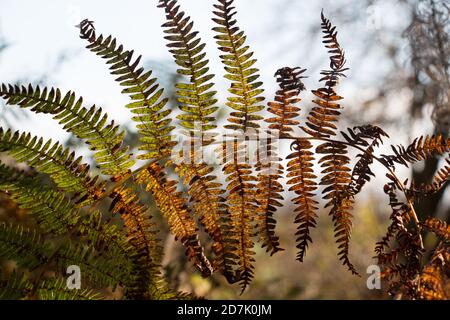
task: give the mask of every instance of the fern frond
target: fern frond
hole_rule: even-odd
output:
[[[198,31],[192,31],[193,27],[193,23],[189,16],[185,16],[184,12],[180,11],[180,7],[175,0],[159,0],[158,7],[165,9],[166,21],[162,26],[166,35],[164,38],[169,41],[167,46],[174,59],[176,64],[180,67],[176,72],[183,77],[188,77],[189,81],[175,84],[177,99],[180,104],[179,108],[183,113],[177,116],[182,126],[188,130],[187,135],[198,140],[202,147],[213,142],[213,136],[208,134],[207,131],[216,128],[214,113],[219,109],[214,105],[218,102],[214,97],[217,92],[210,89],[215,85],[210,81],[215,75],[208,73],[209,69],[208,64],[209,60],[205,59],[206,53],[204,52],[205,45],[198,36]]]
[[[90,177],[89,172],[89,165],[82,163],[82,157],[76,157],[74,153],[57,142],[53,144],[51,140],[45,141],[41,138],[33,137],[28,133],[13,132],[10,130],[5,131],[0,127],[0,152],[6,152],[14,158],[18,162],[25,162],[39,172],[49,174],[60,190],[74,193],[73,199],[81,199],[82,205],[86,205],[95,200],[96,190],[102,189],[104,184],[96,185],[99,176]]]
[[[408,168],[408,164],[424,160],[434,155],[441,155],[450,151],[450,138],[446,139],[440,134],[433,136],[421,136],[417,138],[407,147],[400,145],[391,147],[394,153],[390,155],[382,155],[382,159],[384,160],[385,164],[392,167],[396,163],[404,165]]]
[[[246,150],[245,142],[235,139],[231,144],[223,143],[221,149],[224,165],[222,169],[226,177],[228,195],[227,200],[230,224],[225,231],[227,247],[227,253],[225,259],[225,264],[227,268],[227,278],[230,283],[241,282],[242,293],[253,278],[254,247],[254,243],[252,239],[255,220],[257,213],[256,192],[255,185],[256,179],[252,174],[252,166],[244,161]],[[230,275],[230,268],[235,269],[234,275]]]
[[[312,240],[310,236],[310,229],[316,227],[316,222],[317,214],[316,214],[318,202],[314,198],[314,193],[317,188],[315,180],[318,177],[314,174],[313,165],[314,158],[312,150],[312,144],[308,140],[297,139],[291,146],[295,151],[287,156],[288,161],[288,173],[286,177],[288,178],[287,184],[292,186],[288,189],[295,192],[297,196],[292,200],[296,207],[294,212],[296,212],[295,223],[298,224],[296,235],[297,249],[298,247],[297,260],[302,262],[308,245]]]
[[[256,232],[258,236],[258,240],[270,255],[285,249],[280,247],[279,238],[275,233],[276,221],[273,216],[277,209],[276,207],[281,207],[283,198],[282,194],[283,188],[280,182],[283,172],[283,167],[280,163],[282,159],[278,157],[277,149],[274,144],[271,137],[269,135],[258,148],[258,160],[256,166],[257,175],[256,194],[257,207],[256,224]]]
[[[220,56],[226,72],[225,78],[232,82],[228,90],[232,95],[225,104],[233,110],[228,119],[229,124],[223,127],[234,130],[241,130],[245,133],[250,128],[256,129],[260,127],[258,121],[264,118],[257,114],[265,108],[261,103],[265,99],[261,95],[264,90],[260,88],[263,82],[257,81],[259,77],[258,70],[254,66],[256,59],[252,59],[253,52],[249,52],[249,46],[245,45],[246,37],[236,24],[238,23],[234,17],[236,12],[233,6],[233,0],[218,0],[214,7],[218,10],[213,12],[217,17],[212,20],[219,26],[212,28],[217,34],[215,38],[219,48],[224,54]]]
[[[430,231],[434,233],[439,237],[443,239],[443,240],[450,241],[450,227],[446,222],[436,218],[432,217],[428,217],[423,223],[423,226]]]
[[[122,175],[128,172],[130,167],[135,163],[128,151],[128,147],[123,146],[124,131],[119,131],[119,126],[115,125],[113,121],[107,124],[107,115],[103,113],[101,107],[99,110],[94,106],[88,109],[82,106],[83,102],[82,98],[76,99],[75,94],[70,91],[62,95],[59,89],[52,89],[45,88],[41,90],[38,85],[35,89],[31,84],[27,87],[23,87],[2,84],[0,88],[0,96],[3,97],[8,105],[17,105],[23,108],[29,108],[32,112],[50,114],[63,125],[65,130],[86,141],[90,150],[94,151],[94,158],[103,174],[110,175]]]
[[[0,189],[11,195],[12,199],[16,201],[21,209],[25,209],[33,216],[40,227],[46,231],[55,234],[62,234],[67,233],[70,228],[76,224],[79,217],[79,212],[70,201],[67,200],[63,194],[45,185],[36,177],[28,176],[23,173],[8,167],[0,163]]]
[[[110,197],[113,199],[110,208],[112,214],[119,213],[124,223],[129,241],[135,247],[137,252],[129,257],[133,260],[135,278],[127,288],[127,297],[140,299],[148,297],[153,299],[151,292],[159,292],[162,287],[162,278],[160,270],[161,256],[162,249],[159,240],[156,236],[157,232],[154,224],[150,221],[151,217],[148,212],[148,208],[140,203],[138,196],[129,188],[123,186],[114,190]]]
[[[165,108],[169,99],[162,97],[164,89],[160,88],[156,78],[151,77],[153,71],[145,71],[140,65],[141,55],[133,59],[134,51],[125,50],[122,45],[118,45],[116,39],[109,36],[105,38],[101,35],[97,36],[92,21],[85,19],[80,24],[80,37],[88,41],[89,45],[86,48],[103,58],[110,67],[110,73],[118,78],[114,79],[123,87],[122,94],[128,94],[132,102],[126,105],[135,116],[131,117],[133,121],[138,122],[137,126],[140,136],[140,140],[142,144],[138,149],[146,152],[138,156],[139,159],[161,159],[170,156],[172,147],[177,143],[172,140],[170,134],[174,127],[170,125],[171,119],[168,117],[172,110]]]
[[[212,272],[212,268],[198,239],[197,228],[195,222],[189,214],[189,210],[181,193],[177,190],[177,182],[173,180],[168,179],[163,169],[158,163],[154,162],[145,169],[140,172],[136,178],[137,183],[146,185],[146,190],[152,193],[156,203],[166,219],[168,223],[170,230],[175,236],[186,248],[186,254],[190,261],[192,260],[197,269],[201,272],[204,277],[209,276]]]
[[[8,279],[0,279],[0,300],[17,300],[25,298],[28,295],[32,288],[32,285],[27,279],[23,273],[19,273],[14,270]]]
[[[326,142],[317,147],[316,152],[325,155],[318,161],[324,169],[320,172],[324,174],[319,184],[325,186],[323,192],[323,199],[327,200],[325,208],[331,207],[330,213],[334,223],[336,241],[338,245],[340,259],[343,263],[354,274],[358,274],[348,257],[349,251],[349,244],[351,235],[352,221],[351,222],[352,214],[350,213],[354,201],[353,197],[349,196],[348,186],[352,181],[348,165],[350,162],[347,147],[342,144],[334,142]]]
[[[338,85],[339,77],[345,76],[344,73],[349,68],[344,68],[346,62],[344,53],[337,39],[337,33],[336,28],[332,26],[330,21],[324,16],[322,11],[321,18],[322,22],[323,42],[330,55],[330,70],[324,70],[320,73],[323,77],[319,81],[325,81],[325,86],[311,92],[317,97],[313,101],[316,105],[312,109],[307,118],[306,127],[302,127],[303,131],[314,137],[325,138],[336,135],[335,131],[337,128],[334,123],[338,121],[341,107],[337,101],[344,99],[336,93],[334,88]]]
[[[341,131],[341,133],[347,142],[354,146],[360,146],[364,148],[364,152],[357,155],[359,159],[354,166],[351,175],[351,183],[349,186],[349,195],[353,197],[360,192],[366,183],[370,181],[370,176],[375,176],[370,167],[373,162],[373,154],[376,147],[383,143],[382,138],[385,137],[389,137],[382,129],[376,126],[368,125],[360,126],[352,128],[347,128],[348,134]]]
[[[300,109],[294,105],[302,100],[298,97],[301,91],[305,90],[305,87],[301,79],[306,78],[305,76],[301,76],[306,70],[298,67],[294,68],[285,67],[280,69],[275,73],[280,89],[276,92],[275,101],[267,103],[269,107],[267,111],[275,115],[275,117],[265,119],[265,122],[269,123],[269,129],[277,130],[280,138],[287,137],[291,137],[291,133],[293,130],[292,126],[299,124],[299,121],[295,120],[298,116]]]
[[[214,168],[204,163],[182,163],[179,165],[175,166],[175,170],[183,180],[184,184],[188,186],[187,192],[193,205],[194,212],[199,215],[199,220],[205,230],[211,237],[213,241],[212,248],[215,255],[213,262],[213,269],[224,272],[224,238],[221,226],[228,223],[226,212],[226,205],[222,196],[223,194],[220,183],[216,182],[216,176],[211,174]]]
[[[101,294],[91,289],[68,289],[66,285],[66,281],[60,278],[58,279],[45,280],[38,284],[36,291],[36,295],[39,300],[103,300],[104,298]]]
[[[0,256],[4,258],[16,261],[19,266],[26,268],[33,269],[43,265],[47,262],[51,252],[51,247],[49,243],[44,241],[43,239],[37,231],[30,231],[20,226],[15,226],[4,223],[0,223]]]

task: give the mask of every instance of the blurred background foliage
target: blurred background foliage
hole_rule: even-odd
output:
[[[314,18],[310,23],[298,17],[310,14],[317,15],[323,7],[334,24],[338,25],[344,47],[348,47],[352,76],[344,81],[342,90],[345,97],[344,126],[371,123],[383,127],[395,140],[400,136],[412,137],[421,134],[443,133],[448,138],[450,127],[450,86],[449,73],[450,51],[450,6],[448,0],[346,0],[334,1],[322,0],[313,2],[284,0],[262,2],[273,11],[273,21],[268,21],[264,30],[252,31],[256,41],[271,39],[275,45],[269,46],[275,62],[281,67],[287,65],[309,67],[308,73],[314,80],[323,66],[320,54],[312,54],[314,46],[320,45],[320,26]],[[165,247],[164,267],[166,275],[173,287],[213,299],[243,298],[248,299],[383,299],[388,297],[383,290],[367,290],[365,268],[375,262],[373,249],[376,242],[384,235],[388,223],[389,209],[377,178],[371,186],[358,200],[354,212],[354,228],[351,246],[351,256],[362,277],[352,276],[338,261],[330,219],[325,211],[319,212],[319,223],[312,235],[314,241],[303,264],[295,261],[294,227],[292,209],[288,204],[277,212],[277,232],[286,251],[278,253],[271,258],[259,247],[256,251],[256,277],[248,290],[240,297],[238,288],[229,285],[219,276],[203,280],[186,261],[183,248],[169,235],[166,225],[152,205]],[[441,192],[416,204],[419,215],[434,215],[449,222],[450,215],[450,193],[447,186]],[[14,82],[57,86],[52,76],[79,53],[70,51],[61,53],[44,74],[32,75],[30,79],[17,78]],[[178,80],[171,62],[150,60],[145,64],[155,71],[171,99],[171,108],[176,109],[173,84]],[[0,192],[0,220],[32,224],[26,213],[18,208],[4,193]],[[419,183],[429,183],[443,159],[433,158],[415,166],[405,173]],[[0,126],[18,129],[28,120],[28,114],[18,109],[7,109],[0,101]],[[0,33],[0,64],[9,63],[2,58],[2,53],[13,43],[7,34]],[[129,127],[127,142],[135,148],[138,140],[133,128]],[[65,144],[83,152],[78,140],[69,137]],[[266,97],[269,101],[274,92],[273,83],[267,83]],[[318,83],[310,80],[308,89],[313,89]],[[11,262],[3,261],[4,267],[12,270]],[[303,99],[302,106],[310,105],[308,96]],[[151,197],[143,194],[143,199],[151,204]],[[428,245],[433,246],[433,239],[428,239]],[[227,112],[221,112],[220,117],[225,118]],[[356,38],[359,44],[351,47]],[[110,297],[121,297],[119,292]],[[9,160],[0,154],[2,161]]]

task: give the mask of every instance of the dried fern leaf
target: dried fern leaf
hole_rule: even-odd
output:
[[[227,200],[230,224],[224,232],[226,239],[227,252],[225,256],[225,264],[227,267],[227,278],[230,283],[241,282],[242,293],[253,278],[254,247],[254,243],[252,239],[257,208],[255,186],[256,179],[252,174],[252,166],[245,161],[246,153],[246,146],[244,142],[236,139],[229,143],[223,143],[220,149],[224,164],[223,171],[226,177],[228,195]],[[231,267],[235,273],[231,276]]]
[[[310,236],[310,229],[316,227],[316,222],[317,214],[316,214],[318,202],[314,199],[315,191],[317,187],[315,180],[318,177],[314,174],[313,165],[314,158],[312,150],[312,145],[309,140],[299,139],[293,143],[291,147],[295,151],[287,156],[288,161],[288,173],[286,177],[288,178],[287,184],[292,186],[288,189],[295,192],[297,196],[292,200],[296,207],[294,210],[297,214],[295,218],[295,223],[298,224],[297,228],[296,237],[297,247],[299,250],[297,254],[297,260],[303,261],[308,245],[312,240]]]
[[[280,182],[282,178],[283,171],[283,167],[280,163],[282,159],[278,155],[276,147],[270,136],[258,146],[258,158],[256,166],[257,175],[256,194],[257,207],[256,226],[256,233],[258,236],[258,240],[270,255],[283,250],[280,246],[279,238],[275,233],[276,221],[273,216],[277,209],[276,207],[282,207],[282,198],[283,187]]]
[[[129,168],[136,162],[132,159],[127,147],[123,146],[124,131],[119,131],[119,126],[115,125],[113,120],[107,125],[107,115],[103,113],[101,107],[99,110],[94,106],[88,109],[82,106],[83,102],[82,98],[76,99],[75,94],[70,91],[62,95],[59,89],[52,89],[45,88],[41,90],[38,85],[35,89],[31,84],[27,87],[23,87],[2,84],[0,88],[0,96],[3,97],[8,105],[17,105],[23,108],[28,108],[32,111],[38,113],[51,114],[55,120],[58,120],[59,124],[64,125],[64,130],[72,133],[79,138],[85,140],[89,147],[94,153],[94,159],[100,168],[102,173],[106,175],[116,176],[120,176],[129,172]]]
[[[295,104],[301,101],[299,95],[301,91],[305,90],[305,87],[301,80],[305,76],[300,76],[307,70],[297,67],[295,68],[285,67],[280,69],[275,73],[280,89],[276,92],[275,101],[269,102],[267,111],[275,115],[276,116],[264,120],[269,124],[269,129],[277,131],[280,138],[288,137],[292,137],[291,133],[293,130],[292,126],[298,125],[300,122],[294,119],[299,117],[300,108],[296,107]]]
[[[186,248],[186,254],[189,259],[192,260],[197,269],[201,272],[204,277],[209,276],[212,272],[212,268],[199,241],[195,222],[190,215],[188,207],[186,205],[186,200],[182,197],[182,193],[177,191],[177,182],[173,180],[168,179],[162,167],[154,162],[139,173],[136,178],[137,183],[146,185],[146,190],[152,193],[156,203],[166,219],[168,223],[170,230],[175,236]]]
[[[110,207],[110,211],[114,214],[119,213],[122,219],[127,233],[128,239],[136,250],[136,254],[131,257],[134,263],[134,268],[133,273],[137,275],[133,282],[126,289],[126,296],[130,298],[152,298],[152,292],[157,293],[161,291],[164,286],[163,280],[160,269],[161,257],[162,249],[157,235],[156,226],[151,221],[151,217],[146,206],[140,203],[138,196],[129,188],[122,186],[115,189],[111,195],[112,201]]]
[[[430,231],[434,233],[439,237],[447,241],[450,241],[450,227],[446,222],[434,217],[429,217],[423,222],[423,226],[429,230]]]
[[[385,165],[393,167],[395,162],[407,166],[408,168],[408,164],[424,160],[434,155],[441,155],[450,151],[450,138],[446,139],[440,134],[433,136],[421,136],[417,138],[407,147],[400,145],[391,147],[394,153],[390,155],[381,155]]]

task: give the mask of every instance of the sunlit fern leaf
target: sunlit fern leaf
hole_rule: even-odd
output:
[[[204,162],[202,152],[198,149],[214,142],[214,133],[208,132],[216,127],[215,122],[216,118],[214,114],[219,109],[215,105],[218,100],[214,98],[216,91],[211,90],[215,84],[211,82],[213,75],[208,73],[208,61],[204,51],[205,45],[198,36],[198,32],[192,30],[194,25],[190,18],[186,17],[175,0],[160,0],[158,7],[165,9],[166,21],[162,26],[166,35],[165,39],[169,41],[167,45],[176,63],[180,67],[177,71],[183,82],[178,82],[174,85],[177,89],[176,94],[182,113],[177,117],[184,128],[191,148],[189,155],[180,154],[181,158],[175,162],[175,170],[183,180],[187,187],[190,200],[193,204],[194,212],[199,215],[200,221],[214,241],[212,248],[216,256],[214,262],[214,269],[223,269],[223,246],[220,225],[224,217],[224,206],[222,195],[223,191],[215,176],[210,174],[214,169]]]
[[[124,187],[120,187],[115,189],[111,195],[112,201],[110,209],[113,214],[119,213],[124,223],[128,238],[131,244],[135,247],[137,252],[130,257],[133,261],[135,270],[132,271],[137,275],[133,282],[127,288],[127,297],[132,298],[145,297],[152,298],[151,292],[159,292],[163,285],[163,281],[160,269],[162,247],[157,236],[156,226],[151,221],[151,217],[146,206],[140,203],[138,196],[130,188]]]
[[[280,247],[279,237],[275,233],[276,221],[273,216],[277,210],[277,207],[282,207],[283,195],[282,197],[283,187],[280,182],[283,174],[283,167],[280,163],[282,159],[278,155],[278,151],[273,140],[273,136],[263,137],[258,146],[256,169],[257,173],[256,196],[257,205],[256,226],[256,233],[258,236],[258,242],[272,255],[285,249]]]
[[[37,299],[42,300],[103,300],[104,298],[100,293],[95,291],[91,289],[79,289],[75,290],[67,288],[66,280],[62,278],[57,279],[45,280],[40,283],[36,289],[36,295]]]
[[[441,155],[445,153],[450,152],[450,138],[445,139],[441,134],[434,136],[421,136],[417,138],[406,148],[402,145],[394,146],[390,146],[395,154],[388,155],[383,155],[382,158],[386,164],[392,167],[394,163],[398,163],[404,165],[408,167],[408,164],[424,160],[434,155]]]
[[[286,137],[290,137],[293,130],[292,126],[298,125],[299,121],[295,120],[299,115],[300,108],[294,105],[302,100],[298,97],[301,91],[305,90],[305,87],[301,80],[305,76],[300,76],[307,70],[297,67],[295,68],[285,67],[280,69],[275,73],[280,89],[276,92],[275,101],[267,103],[269,107],[267,111],[268,111],[276,116],[265,120],[265,122],[269,123],[269,129],[273,130],[277,130],[280,138]]]
[[[175,0],[159,0],[158,7],[165,9],[166,21],[162,26],[166,35],[165,39],[169,41],[167,45],[176,63],[181,68],[176,71],[181,75],[183,80],[187,77],[188,82],[175,83],[177,99],[180,104],[179,108],[183,112],[176,117],[181,120],[180,124],[188,130],[187,135],[193,139],[199,139],[199,143],[204,146],[210,144],[213,140],[213,136],[207,132],[217,127],[215,123],[216,118],[214,114],[218,108],[214,105],[218,102],[214,97],[217,91],[209,90],[215,85],[211,81],[213,75],[208,73],[209,69],[208,64],[209,60],[205,59],[206,54],[204,51],[205,45],[198,36],[198,32],[192,30],[193,24],[190,18],[180,11],[180,7]]]
[[[408,187],[408,192],[411,197],[415,199],[419,199],[422,197],[431,195],[439,192],[444,189],[444,187],[450,179],[450,159],[448,156],[445,160],[445,164],[436,172],[432,182],[427,184],[425,183],[417,184],[413,179]]]
[[[171,232],[186,248],[186,254],[203,276],[209,276],[212,272],[212,267],[205,255],[203,248],[200,243],[198,237],[197,228],[194,219],[190,216],[189,209],[186,205],[186,199],[184,199],[181,192],[177,191],[177,182],[173,180],[168,179],[163,169],[158,163],[154,162],[140,172],[136,178],[137,183],[146,185],[146,190],[152,193],[156,203],[163,214],[167,221]]]
[[[256,179],[252,174],[252,166],[245,161],[246,155],[246,146],[244,142],[236,139],[230,142],[224,142],[220,148],[223,161],[225,164],[222,170],[226,177],[228,195],[227,200],[230,225],[224,232],[226,239],[226,244],[227,248],[225,256],[225,263],[228,281],[232,283],[236,282],[240,282],[243,292],[253,278],[254,247],[254,243],[252,239],[255,221],[257,214],[256,191],[255,189]],[[231,276],[230,268],[234,269],[234,275]]]
[[[315,180],[318,177],[314,174],[313,167],[313,163],[314,159],[312,150],[312,145],[308,140],[302,139],[298,139],[290,146],[295,151],[287,156],[288,161],[288,173],[286,177],[288,178],[287,184],[292,186],[288,189],[295,192],[297,196],[292,200],[296,207],[294,210],[297,214],[295,218],[295,223],[298,224],[297,228],[296,237],[297,247],[299,250],[297,254],[297,260],[303,261],[308,245],[312,240],[310,234],[310,229],[316,227],[316,222],[317,214],[316,214],[318,202],[314,199],[315,191],[317,187]]]
[[[175,128],[170,125],[171,120],[168,116],[172,111],[166,107],[168,99],[163,97],[163,89],[160,88],[156,78],[151,77],[153,71],[145,71],[140,65],[141,56],[133,59],[134,51],[124,50],[123,46],[117,44],[116,39],[109,36],[105,38],[101,35],[97,36],[92,21],[85,19],[80,24],[80,37],[89,42],[88,49],[105,59],[107,64],[110,65],[110,73],[116,77],[116,81],[123,87],[122,93],[129,95],[132,102],[126,105],[135,116],[131,120],[138,122],[137,126],[140,136],[140,140],[142,144],[138,149],[146,152],[137,157],[141,159],[160,159],[170,156],[172,147],[177,143],[171,140],[170,132]]]
[[[31,84],[27,87],[14,86],[2,84],[0,88],[0,96],[6,99],[6,103],[10,105],[17,105],[23,108],[29,108],[32,112],[50,114],[63,125],[65,130],[86,141],[90,150],[94,151],[94,158],[102,173],[108,175],[122,175],[128,172],[130,167],[135,163],[128,151],[128,147],[123,146],[124,131],[119,131],[119,126],[115,125],[113,121],[107,124],[107,115],[103,113],[101,107],[99,110],[94,106],[88,109],[82,106],[83,102],[82,98],[76,99],[75,94],[70,91],[62,95],[59,89],[51,89],[45,88],[41,90],[38,85],[35,89]]]
[[[89,170],[89,165],[82,163],[82,157],[76,157],[75,153],[64,147],[58,142],[54,143],[50,140],[46,141],[28,133],[13,132],[10,130],[5,131],[0,127],[0,152],[6,152],[14,158],[18,162],[24,162],[38,171],[49,175],[61,191],[74,193],[73,197],[80,200],[82,205],[86,205],[96,200],[95,195],[98,194],[95,190],[102,190],[104,183],[96,184],[99,176],[90,177]]]
[[[4,191],[11,196],[14,201],[17,202],[20,208],[25,209],[30,213],[43,231],[49,232],[55,234],[65,234],[76,224],[79,217],[79,212],[70,201],[67,200],[63,194],[45,185],[35,176],[31,176],[17,170],[8,167],[0,163],[0,190]]]
[[[220,56],[226,72],[225,78],[231,81],[229,92],[233,95],[228,98],[226,105],[232,109],[231,116],[228,120],[229,124],[223,126],[226,128],[246,132],[250,128],[260,128],[258,121],[263,119],[257,113],[263,110],[264,106],[261,104],[264,99],[261,95],[264,90],[260,88],[263,83],[256,80],[259,78],[258,70],[254,66],[256,59],[252,59],[253,53],[249,51],[249,46],[245,45],[246,39],[244,32],[240,30],[234,17],[236,12],[233,6],[233,0],[217,0],[218,4],[213,5],[218,10],[213,13],[217,16],[212,20],[218,25],[212,29],[218,34],[215,37],[219,50],[224,53]]]

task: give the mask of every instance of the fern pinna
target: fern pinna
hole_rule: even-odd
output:
[[[313,91],[313,106],[303,124],[300,115],[306,68],[282,67],[274,74],[279,87],[266,109],[256,61],[237,22],[234,0],[217,0],[213,9],[213,30],[228,84],[226,105],[229,115],[223,132],[217,132],[217,111],[222,107],[216,96],[214,76],[209,70],[206,48],[192,22],[175,0],[160,0],[157,5],[163,12],[166,21],[162,26],[169,51],[178,67],[174,93],[180,112],[173,120],[168,98],[155,77],[141,66],[142,57],[123,47],[114,37],[98,34],[92,21],[85,19],[79,25],[80,35],[89,50],[104,60],[130,102],[125,106],[131,113],[139,135],[139,154],[133,155],[124,141],[126,133],[97,106],[84,106],[83,99],[71,91],[63,94],[59,89],[1,84],[0,95],[7,104],[51,115],[65,130],[86,143],[93,155],[94,166],[89,165],[73,151],[59,143],[23,132],[0,128],[0,151],[6,155],[9,164],[0,163],[0,190],[31,216],[28,223],[1,222],[0,227],[0,258],[16,261],[17,267],[13,272],[2,272],[0,280],[0,298],[24,299],[102,299],[106,289],[122,288],[125,299],[185,299],[193,296],[170,288],[162,272],[163,247],[158,235],[157,215],[161,214],[173,235],[184,247],[187,258],[204,278],[219,272],[230,283],[239,283],[243,292],[254,277],[256,243],[272,255],[283,250],[276,228],[276,213],[286,204],[284,192],[293,191],[293,218],[298,261],[303,261],[318,219],[321,194],[333,222],[339,258],[352,273],[358,274],[358,269],[350,262],[351,212],[355,198],[374,175],[373,164],[378,163],[385,167],[387,181],[383,189],[392,212],[386,234],[375,246],[376,258],[391,293],[414,299],[447,299],[446,284],[448,278],[450,229],[444,221],[429,217],[422,222],[415,212],[414,201],[443,189],[450,177],[450,140],[440,135],[419,137],[408,146],[392,146],[391,154],[377,154],[377,149],[389,136],[380,128],[369,124],[338,131],[338,121],[343,107],[337,86],[347,70],[344,51],[338,41],[336,27],[321,13],[323,42],[329,54],[329,69],[321,71],[321,87]],[[444,164],[428,186],[400,180],[395,168],[445,154]],[[70,265],[79,265],[83,271],[83,290],[68,290],[64,283],[65,270]],[[426,253],[423,238],[427,232],[435,235],[438,243],[431,254]],[[207,148],[214,149],[221,161],[220,169],[203,156]],[[185,140],[179,144],[173,136],[178,123]],[[159,211],[151,212],[145,196],[150,194]],[[284,140],[290,143],[290,154],[282,155]],[[358,153],[355,159],[350,158],[350,148]],[[222,169],[223,179],[213,172]],[[202,239],[211,239],[210,245]]]

